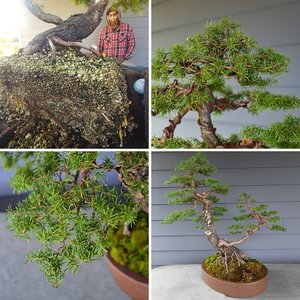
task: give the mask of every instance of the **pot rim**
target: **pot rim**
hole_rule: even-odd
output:
[[[121,271],[123,273],[129,277],[130,277],[139,282],[142,284],[144,284],[148,285],[148,279],[136,273],[125,267],[121,265],[113,259],[113,258],[110,254],[110,252],[108,252],[105,256],[108,261],[115,267]]]

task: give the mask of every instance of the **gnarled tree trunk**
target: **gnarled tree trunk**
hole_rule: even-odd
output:
[[[196,202],[201,201],[203,206],[203,220],[205,224],[206,228],[205,233],[209,241],[216,250],[223,256],[226,263],[232,259],[236,259],[241,265],[247,261],[247,258],[241,250],[236,247],[232,245],[227,241],[219,236],[216,231],[213,220],[211,207],[212,205],[211,201],[206,198],[207,194],[205,192],[200,195],[198,193]]]
[[[109,0],[93,0],[90,5],[86,13],[72,16],[66,20],[62,22],[55,27],[39,34],[30,41],[20,52],[25,55],[29,55],[50,48],[48,40],[53,37],[57,37],[65,41],[70,42],[75,42],[80,41],[85,38],[89,36],[97,27],[101,21],[106,7],[107,7]]]
[[[199,118],[198,119],[198,124],[200,127],[202,137],[206,144],[208,148],[216,148],[216,147],[221,145],[221,143],[215,133],[216,129],[213,126],[213,124],[211,118],[211,114],[210,109],[208,104],[204,104],[201,106],[201,110],[199,107],[198,114]]]

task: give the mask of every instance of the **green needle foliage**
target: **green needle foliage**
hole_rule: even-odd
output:
[[[276,122],[272,124],[269,128],[264,128],[260,126],[256,126],[254,125],[250,126],[246,126],[243,130],[243,135],[247,138],[254,140],[263,140],[266,146],[272,148],[300,148],[300,119],[292,116],[287,116],[283,122]]]
[[[114,5],[117,7],[122,7],[123,11],[125,12],[130,9],[131,10],[135,13],[138,13],[142,11],[148,4],[148,0],[115,0],[113,4]],[[76,5],[83,5],[84,7],[88,7],[92,1],[93,0],[72,0],[72,2]]]
[[[168,216],[165,219],[162,223],[165,224],[171,224],[177,221],[183,221],[190,218],[192,222],[199,223],[201,229],[203,225],[203,220],[201,211],[198,211],[197,207],[195,204],[195,198],[193,190],[194,188],[199,189],[202,191],[211,191],[212,193],[209,197],[213,203],[218,203],[219,199],[218,194],[227,194],[229,190],[228,186],[221,183],[216,179],[212,178],[211,174],[215,172],[216,168],[211,164],[208,161],[202,153],[197,153],[187,160],[182,162],[176,167],[175,171],[179,171],[179,175],[174,175],[170,177],[166,184],[176,186],[176,190],[166,194],[166,197],[170,199],[168,203],[171,205],[184,205],[185,209],[175,210]],[[214,207],[213,214],[217,219],[225,214],[227,208],[221,207]],[[188,207],[193,204],[193,208]]]
[[[227,211],[225,207],[219,204],[220,199],[219,196],[227,194],[230,190],[228,185],[224,185],[218,180],[211,176],[216,171],[216,167],[211,164],[202,153],[197,153],[190,158],[180,163],[175,170],[177,174],[170,177],[166,184],[171,185],[177,189],[166,194],[170,205],[174,205],[181,209],[176,209],[165,218],[162,224],[171,224],[177,221],[182,221],[189,220],[197,224],[196,228],[199,229],[209,228],[207,222],[205,209],[207,201],[209,201],[209,207],[211,211],[212,221],[220,221]],[[246,193],[242,193],[239,197],[236,205],[240,213],[232,219],[237,223],[229,227],[232,234],[242,234],[248,237],[264,226],[273,231],[284,231],[287,229],[277,223],[280,219],[278,212],[274,210],[270,210],[266,204],[255,204],[256,200]],[[202,198],[198,197],[204,193],[206,196]]]
[[[245,223],[245,221],[253,220],[255,217],[255,213],[258,213],[260,215],[270,224],[266,227],[272,231],[286,231],[286,228],[280,225],[276,224],[276,222],[280,221],[280,217],[277,211],[273,210],[269,210],[268,205],[264,204],[255,205],[257,199],[255,199],[250,195],[245,193],[241,193],[238,199],[238,202],[236,206],[240,210],[240,215],[234,216],[233,220],[240,223],[235,224],[230,226],[230,234],[241,234],[249,230],[250,232],[256,228],[257,224],[253,223]],[[249,203],[256,206],[253,207],[254,211],[248,209]]]
[[[196,111],[199,116],[198,122],[203,140],[207,148],[213,148],[224,144],[216,134],[211,119],[211,114],[221,114],[225,111],[235,110],[243,107],[253,114],[269,109],[274,111],[295,109],[300,107],[300,102],[297,97],[290,95],[276,95],[268,91],[268,87],[276,83],[276,76],[288,71],[289,60],[284,54],[278,53],[273,49],[258,47],[256,40],[241,32],[239,23],[234,21],[228,16],[215,23],[208,23],[203,33],[198,33],[191,37],[184,43],[171,46],[169,51],[162,49],[157,49],[152,61],[152,76],[156,82],[152,88],[152,107],[154,115],[169,115],[176,112],[178,117],[170,121],[170,125],[163,130],[166,138],[172,138],[176,127],[188,111]],[[281,126],[282,134],[286,138],[275,143],[271,147],[281,147],[300,146],[298,119],[293,124],[283,122]],[[176,143],[170,144],[165,139],[160,142],[155,139],[153,145],[162,148],[165,142],[167,148],[176,147]],[[256,141],[262,145],[270,147],[269,141],[264,135],[260,135]],[[291,125],[295,125],[292,129],[297,133],[292,145],[286,131],[291,129]],[[184,142],[177,142],[177,147],[185,147]]]
[[[41,242],[41,249],[28,253],[26,262],[34,261],[39,264],[40,268],[45,274],[48,281],[55,287],[62,283],[65,273],[69,270],[75,273],[79,268],[81,263],[90,262],[105,255],[111,245],[110,235],[121,224],[134,225],[140,210],[140,204],[136,202],[130,193],[107,185],[105,177],[111,172],[116,172],[115,162],[107,158],[101,164],[97,163],[98,152],[12,152],[1,153],[3,166],[7,169],[15,167],[15,173],[9,182],[17,193],[29,193],[25,200],[18,203],[15,209],[9,208],[7,212],[7,218],[9,222],[9,229],[14,231],[16,236],[29,240],[33,238]],[[127,152],[127,164],[123,166],[119,161],[126,174],[125,168],[134,168],[137,163],[146,168],[148,166],[147,153]],[[135,189],[141,188],[144,194],[148,194],[148,185],[141,181],[137,183],[131,178]],[[122,153],[115,156],[121,158]],[[143,181],[149,180],[144,176]]]
[[[185,148],[193,149],[206,148],[206,147],[205,143],[194,138],[190,139],[185,139],[178,137],[174,137],[171,139],[165,138],[153,137],[152,140],[152,147],[160,149],[160,148],[167,149],[176,149],[180,148],[187,149]]]

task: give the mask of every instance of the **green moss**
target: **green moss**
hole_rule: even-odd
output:
[[[228,273],[224,264],[224,260],[218,252],[217,254],[210,256],[205,259],[203,264],[206,271],[213,276],[219,279],[231,281],[236,282],[253,282],[258,280],[262,278],[266,275],[267,271],[266,267],[262,263],[257,260],[249,258],[245,264],[239,264],[236,259],[233,259],[228,262]]]
[[[146,278],[148,278],[149,267],[148,266],[149,251],[148,242],[148,213],[140,212],[136,223],[133,227],[131,232],[131,236],[129,237],[123,235],[123,224],[120,225],[111,235],[112,244],[110,252],[111,255],[118,263],[136,273],[141,275]]]

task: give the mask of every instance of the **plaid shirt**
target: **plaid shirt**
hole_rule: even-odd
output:
[[[100,31],[100,36],[98,42],[98,46],[99,52],[104,54],[109,57],[114,57],[121,61],[126,60],[130,58],[135,46],[135,40],[133,30],[130,25],[122,22],[115,32],[108,25]]]

